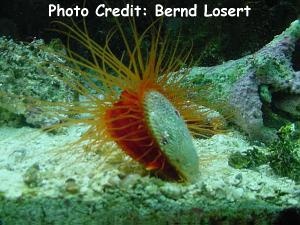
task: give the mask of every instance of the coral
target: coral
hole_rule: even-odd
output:
[[[281,34],[275,37],[271,42],[255,53],[236,60],[231,61],[212,67],[196,67],[192,68],[187,80],[187,85],[201,85],[205,84],[211,86],[211,90],[208,96],[208,100],[225,103],[227,107],[232,108],[234,116],[233,121],[241,127],[253,139],[265,142],[271,142],[277,138],[276,131],[273,127],[265,122],[271,114],[274,119],[278,118],[272,114],[279,115],[280,122],[284,121],[282,117],[288,122],[294,122],[294,117],[299,118],[299,102],[298,100],[300,92],[300,71],[295,71],[292,61],[296,61],[292,58],[295,47],[300,38],[300,20],[296,20]],[[282,114],[281,111],[287,111],[289,116]],[[278,96],[286,96],[283,98]],[[276,124],[276,121],[272,124]]]
[[[52,115],[52,119],[47,113],[42,111],[42,109],[33,104],[34,99],[39,99],[50,102],[57,101],[68,102],[75,99],[75,94],[62,81],[58,79],[59,76],[74,77],[74,72],[66,71],[55,64],[64,62],[64,60],[53,53],[54,52],[44,45],[43,41],[39,40],[27,44],[23,43],[17,43],[12,40],[2,37],[0,40],[0,99],[0,112],[4,117],[0,118],[14,118],[14,121],[19,121],[33,126],[40,127],[59,122]]]

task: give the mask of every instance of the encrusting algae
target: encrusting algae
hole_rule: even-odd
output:
[[[68,48],[68,55],[66,59],[74,65],[68,66],[64,64],[58,66],[73,70],[81,76],[77,79],[59,78],[86,99],[77,103],[50,103],[59,106],[59,112],[68,116],[62,123],[49,127],[53,129],[66,125],[81,124],[86,124],[90,126],[77,143],[86,142],[98,149],[107,147],[106,143],[114,142],[133,159],[139,162],[148,170],[165,179],[169,180],[193,182],[197,178],[198,170],[198,157],[192,141],[192,135],[208,136],[221,131],[217,125],[218,121],[208,123],[208,115],[211,111],[204,107],[205,103],[195,97],[195,89],[183,87],[181,83],[187,72],[180,67],[187,62],[190,55],[190,50],[180,48],[178,39],[176,43],[171,43],[168,38],[162,38],[162,21],[158,20],[152,23],[143,33],[139,34],[134,20],[129,20],[130,29],[132,37],[127,37],[121,23],[116,20],[116,28],[107,35],[105,45],[101,46],[90,38],[85,23],[82,31],[77,24],[70,25],[60,22],[55,22],[64,28],[57,31],[68,36],[70,40],[74,40],[88,50],[92,60],[87,59]],[[111,40],[117,32],[120,36],[125,48],[122,57],[118,57],[111,49]],[[148,40],[149,46],[145,51],[145,44]]]

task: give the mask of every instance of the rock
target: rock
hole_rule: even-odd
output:
[[[276,130],[265,122],[272,112],[277,115],[277,111],[272,111],[275,105],[278,110],[287,111],[291,116],[299,118],[299,113],[298,109],[300,93],[300,72],[294,70],[292,61],[296,61],[292,57],[295,50],[296,43],[298,43],[300,38],[300,20],[296,20],[281,34],[275,37],[271,42],[255,53],[236,60],[229,61],[217,66],[209,67],[193,67],[186,79],[186,85],[199,86],[199,95],[203,94],[200,90],[204,86],[208,86],[207,96],[208,100],[221,104],[226,105],[223,107],[229,109],[229,114],[233,114],[233,121],[245,131],[253,140],[257,140],[265,142],[270,142],[277,139]],[[288,98],[282,100],[275,97],[280,94],[284,95],[289,92]],[[285,117],[286,121],[291,121],[290,117]],[[280,122],[285,121],[279,116]]]
[[[58,62],[60,64],[64,62],[61,56],[62,52],[56,53],[51,48],[46,46],[42,40],[36,40],[28,44],[22,43],[17,43],[10,39],[0,37],[0,109],[1,119],[0,123],[4,121],[8,121],[12,124],[12,119],[18,123],[30,125],[36,127],[43,127],[54,124],[59,122],[61,115],[52,113],[43,109],[34,103],[38,101],[52,102],[55,101],[66,102],[73,101],[76,97],[75,93],[61,80],[57,77],[63,76],[68,77],[74,76],[73,72],[66,69],[61,66],[57,66]]]

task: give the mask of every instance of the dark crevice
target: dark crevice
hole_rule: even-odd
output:
[[[300,120],[300,99],[298,103],[297,98],[297,96],[284,92],[275,92],[273,93],[272,94],[272,101],[271,103],[263,102],[262,110],[263,112],[263,119],[265,126],[274,128],[278,129],[286,124],[292,122],[297,124]]]
[[[10,112],[7,110],[1,107],[0,108],[0,125],[4,125],[12,127],[19,128],[24,126],[28,126],[29,125],[26,121],[26,117],[25,119],[24,115],[20,115]]]
[[[292,66],[295,71],[300,71],[300,38],[296,43],[294,53],[293,51],[292,58]]]
[[[276,219],[274,223],[274,225],[299,225],[300,223],[300,208],[296,208],[291,207],[293,208],[288,208],[281,211]]]

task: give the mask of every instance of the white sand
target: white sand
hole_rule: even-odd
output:
[[[256,171],[247,169],[237,170],[227,165],[228,155],[234,151],[245,151],[250,146],[246,139],[236,131],[225,135],[216,135],[209,139],[195,141],[200,159],[199,181],[194,184],[181,184],[163,181],[158,178],[152,177],[140,166],[124,155],[117,148],[111,155],[85,151],[81,148],[74,149],[58,148],[65,145],[71,140],[76,140],[84,130],[84,128],[72,127],[64,134],[48,134],[32,128],[18,128],[1,127],[0,132],[0,192],[5,201],[32,196],[39,198],[73,197],[85,200],[100,202],[106,198],[110,199],[111,196],[126,207],[130,208],[129,204],[137,204],[128,202],[134,196],[140,199],[138,203],[144,206],[157,209],[167,207],[174,209],[193,207],[207,207],[203,205],[225,204],[239,203],[245,201],[261,201],[282,207],[300,205],[300,185],[289,179],[276,176],[267,165],[259,167]]]

